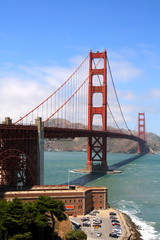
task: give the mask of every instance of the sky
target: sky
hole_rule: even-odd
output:
[[[146,124],[146,131],[160,135],[160,30],[160,0],[154,0],[80,0],[82,1],[73,0],[0,0],[0,107],[0,122],[6,117],[17,118],[26,113],[41,102],[53,92],[53,90],[66,80],[80,63],[88,54],[90,50],[95,51],[103,51],[106,49],[117,91],[124,115],[130,129],[136,130],[139,112],[145,112]]]

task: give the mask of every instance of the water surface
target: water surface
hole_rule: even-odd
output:
[[[86,174],[73,172],[72,169],[80,169],[85,167],[87,155],[83,152],[45,152],[45,184],[59,184],[77,182],[75,184],[91,186],[104,186],[108,187],[108,194],[109,204],[125,212],[132,217],[133,221],[140,226],[142,235],[144,240],[160,240],[160,155],[146,155],[118,168],[123,172],[120,174],[114,175],[94,174],[93,176]],[[129,158],[129,157],[133,157],[133,154],[108,154],[108,163],[111,165]]]

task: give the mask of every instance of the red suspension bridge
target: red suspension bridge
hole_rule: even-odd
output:
[[[15,185],[19,182],[26,186],[37,184],[43,184],[44,160],[44,138],[51,139],[69,138],[84,137],[88,138],[88,155],[86,165],[86,170],[90,172],[99,171],[105,172],[108,170],[107,159],[107,138],[120,138],[129,139],[138,142],[138,146],[137,151],[143,155],[147,150],[145,138],[145,118],[144,113],[140,113],[138,119],[138,135],[134,136],[129,129],[125,120],[118,98],[106,52],[107,51],[94,53],[90,52],[89,54],[67,81],[66,81],[44,101],[28,113],[19,119],[13,122],[10,118],[5,118],[5,120],[0,126],[0,185]],[[116,97],[118,109],[112,102],[112,107],[119,111],[127,130],[123,130],[118,125],[115,117],[108,100],[109,93],[113,98],[113,93]],[[117,128],[108,128],[112,120]],[[112,90],[109,90],[109,79],[112,84]]]

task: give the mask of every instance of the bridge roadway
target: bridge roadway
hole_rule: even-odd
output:
[[[48,139],[57,138],[67,138],[84,137],[103,137],[116,138],[120,138],[132,140],[136,141],[140,143],[146,143],[146,141],[145,141],[140,138],[136,137],[136,136],[123,133],[111,131],[102,131],[96,130],[78,129],[62,128],[48,127],[44,127],[44,138],[50,138]]]
[[[131,135],[124,133],[113,131],[101,131],[97,130],[79,129],[64,128],[50,127],[44,127],[44,138],[52,139],[57,138],[66,138],[85,137],[101,137],[116,138],[120,138],[132,140],[140,143],[144,144],[147,142],[142,139],[133,135]],[[0,124],[0,137],[1,139],[5,139],[9,138],[10,140],[18,137],[19,139],[24,137],[25,135],[28,139],[32,135],[33,139],[35,137],[37,130],[37,126],[35,125],[12,125],[14,124],[8,125],[4,124]]]

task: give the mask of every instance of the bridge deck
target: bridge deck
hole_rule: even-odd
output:
[[[97,130],[77,129],[66,128],[48,127],[44,127],[44,138],[52,139],[57,138],[66,138],[85,137],[101,137],[116,138],[120,138],[127,139],[135,141],[142,143],[146,143],[147,142],[142,139],[133,135],[130,135],[125,133],[113,131],[101,131]],[[0,124],[0,138],[3,139],[5,135],[5,139],[6,138],[6,134],[5,131],[10,130],[11,132],[10,137],[9,135],[10,140],[11,138],[15,139],[17,135],[20,139],[22,137],[24,138],[24,131],[26,135],[26,138],[28,134],[30,135],[33,131],[34,135],[38,130],[36,125],[12,125],[14,124],[8,125],[4,124]],[[22,133],[23,131],[23,134],[20,133]]]

